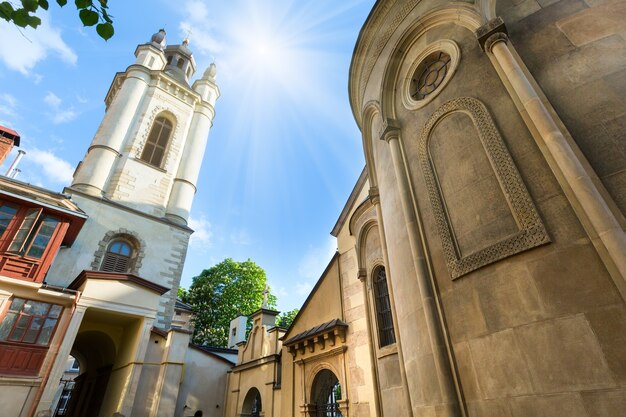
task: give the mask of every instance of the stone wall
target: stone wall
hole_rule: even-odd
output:
[[[625,366],[626,306],[602,260],[538,144],[526,124],[528,115],[520,111],[488,54],[481,49],[470,23],[472,12],[458,5],[457,24],[432,17],[430,4],[420,3],[408,12],[392,2],[381,2],[360,42],[381,46],[378,57],[366,54],[363,62],[376,61],[352,79],[353,103],[369,103],[355,110],[361,120],[371,102],[378,109],[373,123],[360,122],[364,130],[367,163],[380,192],[381,210],[398,322],[397,334],[401,342],[414,416],[429,414],[439,409],[453,391],[445,388],[441,381],[455,381],[462,394],[460,406],[471,416],[616,416],[623,412],[626,399]],[[554,3],[529,0],[521,2],[499,2],[497,11],[503,16],[515,47],[578,144],[618,206],[623,206],[624,129],[616,128],[623,122],[624,96],[622,76],[625,71],[622,2],[590,4],[565,0]],[[403,96],[405,83],[411,80],[413,67],[423,51],[443,40],[458,44],[459,56],[456,71],[430,102],[411,108]],[[437,120],[430,131],[425,130],[433,115],[462,100],[484,106],[486,116],[467,108]],[[540,237],[523,245],[513,237],[524,230],[528,217],[537,217],[527,232]],[[439,346],[448,351],[453,359],[452,372],[436,354]],[[443,330],[439,334],[425,314],[435,314]],[[386,12],[388,20],[376,31],[374,21]],[[502,145],[491,149],[487,136],[498,137]],[[379,140],[390,128],[398,139]],[[425,138],[426,148],[420,149],[420,138]],[[444,415],[459,415],[450,408]]]
[[[502,16],[509,30],[510,38],[533,75],[554,107],[622,213],[626,213],[626,3],[621,0],[528,0],[524,1],[500,0],[497,4],[497,14]]]

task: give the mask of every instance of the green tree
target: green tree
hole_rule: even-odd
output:
[[[74,2],[78,11],[79,17],[84,26],[96,26],[96,31],[99,36],[105,40],[107,40],[113,36],[114,32],[112,17],[108,12],[108,0],[75,0]],[[15,6],[13,2],[7,1],[0,2],[0,18],[13,23],[17,26],[23,28],[29,26],[35,29],[41,24],[41,19],[34,14],[40,9],[48,11],[49,5],[49,0],[20,0],[21,6]],[[61,7],[65,6],[69,0],[55,0],[57,4]]]
[[[297,308],[290,311],[282,313],[277,317],[276,325],[281,328],[288,329],[291,325],[296,316],[299,312],[299,308]]]
[[[263,302],[265,289],[267,280],[265,271],[253,261],[237,262],[228,258],[220,263],[204,271],[198,276],[193,278],[193,282],[183,300],[192,306],[194,314],[194,332],[193,339],[194,343],[205,343],[213,346],[222,347],[227,347],[230,321],[240,314],[247,316],[260,308]],[[267,304],[268,308],[276,308],[276,297],[268,293]]]

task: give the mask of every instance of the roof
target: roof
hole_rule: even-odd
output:
[[[223,353],[227,353],[236,355],[238,352],[237,350],[222,348],[212,347],[208,346],[204,346],[193,344],[189,344],[189,347],[202,352],[222,361],[232,366],[237,365],[235,363],[216,353],[216,352]]]
[[[364,167],[345,205],[339,217],[330,234],[334,237],[337,237],[341,229],[345,223],[354,205],[356,200],[364,185],[368,178],[367,173],[366,167]]]
[[[179,299],[177,297],[175,304],[175,309],[187,311],[192,312],[192,306],[188,304],[183,302]]]
[[[78,276],[68,287],[70,289],[79,290],[83,283],[89,279],[98,280],[103,280],[126,281],[131,282],[148,290],[156,293],[162,295],[171,289],[169,288],[152,282],[133,274],[116,273],[99,271],[83,270]]]
[[[291,330],[301,316],[312,299],[313,299],[314,295],[320,286],[326,275],[330,270],[334,262],[338,260],[339,255],[339,251],[336,251],[318,280],[312,289],[296,315],[292,321],[284,336],[288,335]]]
[[[63,244],[68,246],[73,243],[83,225],[88,217],[74,202],[72,202],[69,196],[36,186],[11,178],[0,176],[0,195],[9,200],[25,202],[40,207],[44,208],[62,217],[71,219],[69,228],[63,240]]]
[[[0,125],[0,137],[5,137],[10,139],[13,140],[15,146],[19,146],[20,142],[20,136],[18,132],[7,127]]]
[[[347,328],[348,324],[343,321],[339,319],[334,319],[325,323],[324,323],[300,333],[289,339],[283,342],[283,345],[286,346],[290,345],[328,331],[336,327],[343,327]]]

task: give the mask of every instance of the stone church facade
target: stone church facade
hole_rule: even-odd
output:
[[[59,382],[70,353],[80,361],[79,388],[67,416],[285,416],[365,417],[402,416],[531,417],[535,416],[622,417],[626,408],[626,89],[626,8],[623,0],[500,0],[452,1],[378,0],[359,34],[350,70],[349,91],[353,114],[361,131],[366,165],[332,231],[338,249],[289,329],[276,328],[274,311],[262,309],[252,315],[253,327],[247,339],[240,340],[236,359],[231,351],[189,346],[189,309],[175,299],[190,233],[187,221],[217,97],[214,66],[190,86],[196,65],[186,43],[165,47],[162,32],[136,49],[137,62],[116,76],[106,99],[107,112],[66,194],[56,194],[9,179],[2,180],[0,213],[11,220],[0,236],[0,350],[0,398],[10,416],[54,416]],[[11,250],[31,209],[40,213],[36,221],[53,228],[39,262],[29,255],[33,245]],[[14,324],[15,317],[30,317],[25,305],[45,309],[49,332]],[[240,335],[242,320],[233,320],[232,335]],[[55,260],[50,254],[63,245]]]
[[[622,416],[626,407],[626,221],[626,129],[626,37],[626,9],[624,1],[406,1],[378,0],[362,29],[351,61],[349,90],[353,113],[362,133],[366,167],[333,230],[338,251],[282,340],[281,371],[252,372],[250,365],[270,357],[239,358],[227,392],[227,416],[508,416]]]

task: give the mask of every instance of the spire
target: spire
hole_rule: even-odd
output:
[[[207,69],[205,71],[202,78],[205,79],[215,82],[215,80],[217,72],[216,65],[215,63],[211,63]]]

